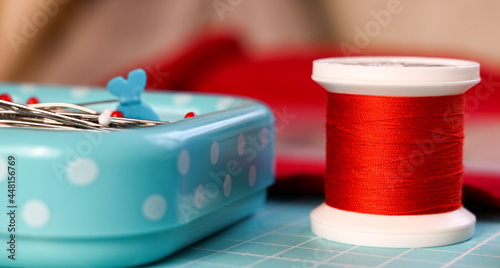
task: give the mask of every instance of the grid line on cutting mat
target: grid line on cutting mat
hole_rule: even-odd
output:
[[[474,268],[485,267],[500,268],[500,217],[485,220],[479,219],[476,228],[476,235],[468,241],[457,244],[432,248],[400,249],[378,248],[366,247],[337,243],[318,238],[310,231],[309,212],[322,201],[317,198],[286,199],[271,199],[256,214],[181,251],[149,267],[269,267],[273,268],[286,267],[352,267],[356,268],[375,267],[385,268],[400,267],[455,267]]]

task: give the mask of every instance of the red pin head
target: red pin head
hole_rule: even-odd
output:
[[[12,98],[9,94],[5,93],[4,93],[0,95],[0,99],[4,101],[7,101],[12,102]]]
[[[27,100],[27,104],[29,105],[32,104],[36,104],[40,103],[39,99],[36,97],[31,97]]]
[[[110,115],[112,117],[124,117],[124,115],[121,111],[117,110],[113,111]]]
[[[188,112],[185,116],[185,118],[189,118],[194,117],[197,115],[193,112]]]

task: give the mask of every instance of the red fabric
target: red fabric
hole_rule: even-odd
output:
[[[311,80],[312,61],[319,58],[343,56],[338,47],[308,47],[292,51],[280,51],[266,56],[254,57],[245,53],[236,37],[229,35],[208,35],[192,42],[190,46],[179,51],[174,55],[159,55],[157,59],[139,66],[130,66],[106,78],[111,78],[117,75],[125,75],[131,69],[142,67],[148,74],[148,89],[168,89],[198,92],[224,93],[252,97],[268,104],[275,114],[277,123],[279,148],[286,148],[287,144],[304,144],[303,148],[317,148],[316,141],[324,138],[324,128],[326,105],[324,89]],[[325,168],[324,157],[307,153],[292,154],[286,151],[278,151],[277,166],[277,183],[272,192],[301,193],[310,193],[319,194],[323,193],[323,175]],[[466,93],[466,113],[479,114],[500,114],[500,70],[490,70],[482,67],[481,75],[484,81]],[[496,183],[474,184],[470,183],[471,174],[465,174],[466,187],[477,189],[477,191],[468,191],[467,194],[485,191],[491,194],[492,203],[500,209],[500,183]],[[461,58],[461,55],[418,55],[404,52],[398,53],[375,53],[371,55],[403,55],[453,57]],[[474,193],[465,198],[476,198]],[[102,85],[108,80],[104,78]]]
[[[149,63],[141,67],[148,73],[148,78],[146,88],[153,89],[197,90],[195,86],[225,66],[231,65],[235,63],[246,62],[246,57],[241,48],[239,43],[232,37],[223,35],[200,39],[191,46],[186,48],[180,53],[174,56],[166,55],[163,57],[159,57],[157,61]],[[124,74],[128,73],[125,69]]]

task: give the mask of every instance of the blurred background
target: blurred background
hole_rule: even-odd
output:
[[[312,61],[318,58],[336,56],[382,55],[432,56],[468,59],[481,62],[483,82],[468,92],[466,97],[467,129],[465,147],[465,196],[474,196],[473,201],[500,207],[500,27],[500,1],[490,0],[419,0],[353,0],[349,1],[333,0],[140,0],[29,0],[1,0],[0,5],[0,76],[0,81],[81,85],[105,85],[107,80],[117,75],[125,75],[131,70],[141,67],[148,73],[148,88],[244,95],[266,102],[275,114],[277,129],[277,189],[322,194],[325,151],[324,119],[325,115],[325,91],[311,80]]]
[[[74,84],[94,84],[118,69],[154,60],[158,55],[173,56],[202,35],[223,31],[231,31],[237,34],[246,50],[254,54],[272,53],[277,50],[321,45],[339,49],[342,43],[352,45],[362,51],[398,51],[417,54],[445,54],[479,61],[483,64],[494,65],[500,58],[500,15],[500,2],[493,0],[445,0],[441,1],[423,0],[419,1],[403,0],[344,1],[330,0],[307,1],[303,0],[211,0],[207,1],[191,0],[108,0],[104,1],[90,0],[83,1],[69,0],[38,0],[24,1],[2,0],[0,4],[0,33],[2,37],[0,47],[0,80]],[[391,5],[396,12],[392,13],[389,19],[384,18],[382,10],[388,11]],[[359,29],[364,32],[368,27],[368,40],[359,37]],[[380,14],[379,29],[369,24],[378,19],[376,14]],[[355,45],[357,33],[359,43]]]

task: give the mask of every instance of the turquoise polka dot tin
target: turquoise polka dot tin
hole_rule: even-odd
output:
[[[165,124],[108,131],[46,129],[7,127],[0,127],[0,204],[3,214],[0,218],[0,267],[127,267],[149,263],[160,259],[253,213],[264,202],[267,188],[274,182],[274,120],[271,112],[265,105],[249,99],[220,95],[202,95],[169,91],[165,92],[144,92],[142,98]],[[0,92],[10,94],[15,102],[25,103],[32,95],[45,102],[86,103],[114,99],[113,95],[101,88],[67,87],[26,84],[2,84]],[[88,107],[97,111],[116,108],[116,104],[102,103]],[[198,116],[184,119],[186,112],[195,112]]]

